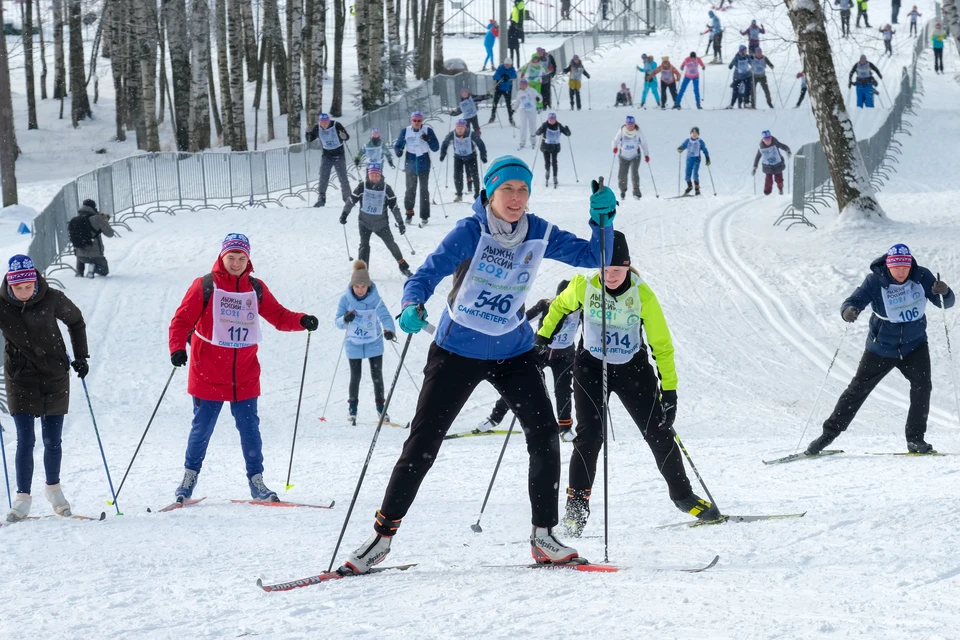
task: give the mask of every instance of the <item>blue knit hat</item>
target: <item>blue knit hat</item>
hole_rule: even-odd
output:
[[[506,155],[495,159],[487,170],[484,177],[484,188],[488,199],[491,198],[495,189],[510,180],[521,180],[525,182],[529,190],[532,190],[532,172],[524,161],[514,156]]]
[[[912,255],[908,246],[898,242],[887,251],[886,264],[887,267],[911,267],[913,263]]]
[[[220,257],[228,253],[238,251],[246,254],[249,259],[251,249],[249,239],[245,235],[237,233],[231,233],[226,236],[222,244]]]
[[[31,258],[22,254],[12,256],[8,262],[7,283],[11,285],[23,284],[37,281],[38,273]]]
[[[628,124],[635,124],[635,117],[631,115],[627,115],[629,116],[626,116],[625,123]]]
[[[330,116],[326,113],[320,113],[318,117],[318,122],[326,122],[330,121]]]

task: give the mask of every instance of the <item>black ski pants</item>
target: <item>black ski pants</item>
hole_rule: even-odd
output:
[[[494,121],[496,116],[497,107],[501,98],[503,98],[505,103],[508,114],[508,118],[511,123],[513,122],[513,109],[511,101],[511,93],[508,91],[503,91],[498,88],[495,92],[493,102],[490,119],[490,123]]]
[[[553,171],[554,181],[557,181],[557,176],[558,156],[561,148],[559,144],[556,145],[543,143],[541,146],[541,150],[544,157],[544,163],[546,172],[545,176],[548,181],[551,173],[551,166]]]
[[[430,170],[419,174],[411,172],[406,172],[406,187],[404,197],[404,207],[406,212],[412,212],[415,206],[418,183],[419,185],[419,195],[420,219],[427,220],[430,216],[430,190],[429,186]]]
[[[907,442],[922,440],[926,430],[932,387],[930,355],[928,345],[925,343],[903,358],[885,358],[865,350],[855,375],[850,384],[840,397],[833,412],[823,425],[823,431],[836,436],[846,430],[869,395],[890,371],[897,368],[910,384],[910,402],[905,429]]]
[[[668,486],[670,498],[674,501],[688,497],[693,491],[683,465],[682,454],[674,439],[672,428],[661,428],[663,414],[659,396],[659,379],[647,358],[646,350],[640,350],[629,363],[608,366],[608,394],[616,394],[637,426],[653,453],[657,466]],[[603,431],[600,411],[602,403],[602,368],[596,358],[582,351],[577,356],[574,374],[574,394],[577,418],[577,430],[569,471],[569,487],[576,490],[590,490],[595,482],[597,461],[603,445]]]
[[[425,476],[435,461],[445,435],[478,384],[485,380],[491,383],[517,417],[525,435],[529,461],[528,488],[534,527],[554,527],[558,522],[558,497],[560,474],[560,451],[558,427],[539,367],[538,358],[534,350],[515,357],[502,360],[482,360],[464,357],[445,350],[433,343],[429,347],[422,388],[408,437],[390,478],[380,511],[386,519],[399,520],[405,516],[413,502]]]
[[[858,8],[858,12],[856,21],[856,25],[859,29],[861,18],[862,18],[867,28],[871,28],[870,27],[868,19],[867,11],[859,7]]]
[[[769,108],[773,109],[774,107],[771,97],[766,75],[758,75],[754,77],[754,83],[753,90],[751,94],[751,102],[752,106],[756,107],[757,95],[762,87]]]
[[[661,81],[660,85],[661,91],[661,108],[666,108],[666,99],[668,88],[670,92],[673,100],[674,107],[677,105],[677,92],[676,81],[668,83]]]
[[[543,108],[547,110],[551,105],[552,76],[547,76],[541,79],[541,97]]]
[[[848,8],[848,10],[841,10],[840,12],[842,35],[846,37],[850,35],[850,26],[851,12]]]
[[[714,54],[718,59],[722,60],[722,53],[721,49],[723,32],[714,34],[712,37],[713,43]]]
[[[933,48],[935,63],[935,72],[938,71],[943,72],[943,48]]]
[[[358,251],[358,259],[370,264],[370,239],[372,234],[376,234],[384,243],[391,254],[398,263],[404,260],[402,253],[394,238],[391,230],[389,224],[384,225],[380,228],[372,228],[360,220],[358,225],[360,238],[360,243]]]
[[[331,169],[335,169],[340,184],[342,199],[345,204],[350,200],[351,190],[347,174],[346,161],[345,153],[341,147],[338,152],[322,155],[319,173],[318,194],[318,201],[320,206],[324,206],[326,202],[326,192],[330,179]]]
[[[544,369],[551,368],[554,384],[554,392],[557,410],[558,422],[561,429],[568,429],[572,427],[573,370],[575,355],[575,347],[571,347],[564,349],[551,349],[542,364]],[[509,408],[506,402],[501,396],[490,415],[490,419],[497,424],[502,422]]]
[[[478,160],[475,153],[473,155],[466,158],[454,155],[454,164],[453,169],[456,194],[460,198],[463,194],[463,174],[466,172],[468,183],[472,180],[472,187],[474,191],[474,198],[479,197],[481,185],[479,175]]]
[[[382,355],[368,358],[371,375],[374,387],[375,403],[378,406],[382,406],[384,402],[384,386],[382,372],[382,362],[383,358]],[[362,375],[362,365],[363,359],[348,359],[350,370],[349,395],[349,402],[354,403],[358,403],[359,387]]]
[[[803,100],[806,95],[807,91],[807,87],[801,87],[801,89],[798,101],[796,107],[799,107],[803,101]]]

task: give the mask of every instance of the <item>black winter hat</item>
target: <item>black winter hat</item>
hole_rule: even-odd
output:
[[[566,289],[569,284],[569,280],[562,280],[558,285],[556,293],[558,296]]]
[[[82,203],[83,206],[88,207],[94,210],[95,211],[97,211],[97,207],[95,201],[91,199],[85,199]]]
[[[612,260],[610,266],[620,267],[621,266],[630,266],[631,263],[628,244],[625,235],[620,231],[614,231],[614,240]]]

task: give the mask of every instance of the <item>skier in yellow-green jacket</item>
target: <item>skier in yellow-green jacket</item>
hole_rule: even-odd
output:
[[[623,233],[615,231],[612,265],[605,268],[607,365],[608,391],[618,396],[644,437],[668,486],[671,499],[679,509],[706,521],[718,519],[721,515],[717,508],[694,493],[684,468],[680,450],[675,444],[673,427],[677,405],[677,377],[671,336],[657,297],[630,264],[629,246]],[[589,516],[589,500],[603,438],[600,410],[602,403],[602,366],[601,289],[599,274],[589,277],[577,274],[553,302],[536,337],[538,348],[546,348],[565,316],[582,309],[583,330],[574,365],[574,391],[577,425],[570,465],[565,518],[561,521],[571,536],[579,537]],[[647,344],[656,364],[656,372],[649,361]]]

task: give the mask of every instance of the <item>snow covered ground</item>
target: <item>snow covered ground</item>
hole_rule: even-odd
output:
[[[388,564],[419,563],[411,571],[322,585],[283,594],[265,594],[253,584],[300,578],[327,569],[375,425],[372,387],[363,379],[359,427],[345,427],[347,366],[337,360],[342,336],[333,326],[333,309],[351,273],[335,208],[184,213],[156,218],[107,243],[113,276],[92,281],[66,278],[67,294],[84,310],[91,342],[89,389],[115,484],[119,482],[170,371],[167,346],[168,321],[192,279],[209,271],[227,231],[249,234],[257,273],[287,307],[319,315],[322,329],[312,339],[291,490],[282,497],[301,502],[338,501],[333,511],[262,508],[228,503],[248,495],[237,437],[226,412],[213,438],[196,493],[205,503],[169,514],[146,513],[168,504],[179,481],[191,413],[184,370],[176,374],[119,499],[124,515],[93,523],[47,519],[0,529],[0,541],[10,550],[0,584],[1,637],[267,638],[370,637],[386,633],[405,638],[637,637],[676,638],[947,638],[956,636],[959,565],[954,557],[957,519],[949,505],[960,469],[956,457],[915,459],[871,456],[867,452],[902,451],[907,385],[896,373],[873,395],[839,445],[846,455],[767,468],[760,461],[793,452],[812,411],[804,443],[816,434],[860,359],[867,323],[852,325],[817,407],[814,399],[844,328],[838,306],[866,274],[869,262],[896,241],[909,244],[921,262],[960,287],[960,256],[953,205],[958,195],[952,142],[960,133],[960,93],[953,45],[946,56],[950,75],[933,76],[931,52],[922,59],[925,93],[896,175],[879,196],[891,221],[874,225],[847,226],[824,212],[816,229],[772,227],[789,196],[754,197],[750,166],[762,128],[795,148],[817,135],[807,107],[777,110],[716,112],[726,67],[708,67],[706,111],[642,111],[609,108],[618,82],[630,82],[641,52],[681,59],[694,45],[696,35],[663,35],[588,60],[592,109],[558,115],[573,131],[560,156],[561,188],[544,188],[539,159],[530,209],[585,236],[590,179],[610,172],[610,140],[626,113],[635,113],[649,140],[659,199],[644,168],[642,200],[623,202],[615,224],[628,235],[635,264],[659,297],[674,337],[680,382],[677,430],[721,509],[732,514],[807,512],[802,519],[688,529],[654,529],[687,518],[674,508],[644,442],[617,400],[612,402],[609,497],[597,485],[587,537],[575,543],[583,556],[603,560],[603,505],[611,509],[609,559],[623,570],[605,575],[485,567],[529,562],[525,451],[518,436],[511,440],[478,535],[471,531],[503,439],[473,438],[447,442],[394,542]],[[306,337],[266,329],[261,351],[263,394],[260,404],[267,484],[278,490],[284,485]],[[109,494],[82,389],[76,382],[64,437],[63,485],[76,513],[99,515]],[[941,451],[960,452],[950,367],[940,310],[928,309],[934,388],[928,440]],[[385,426],[337,560],[365,539],[406,432]],[[697,124],[713,158],[714,197],[705,171],[703,198],[673,200],[675,148]],[[416,267],[468,208],[465,204],[435,206],[430,226],[408,231]],[[395,314],[403,282],[383,247],[373,240],[372,276]],[[496,394],[482,384],[453,428],[465,432],[487,415]],[[390,415],[400,423],[411,419],[417,392],[402,371]],[[511,128],[485,127],[490,158],[516,149]],[[535,294],[546,298],[572,269],[545,262]],[[774,58],[784,95],[799,65],[784,47]],[[870,135],[886,114],[881,110],[853,113],[858,135]],[[418,378],[429,342],[419,335],[411,343],[407,367]],[[903,38],[887,73],[910,61],[910,44]],[[719,566],[697,575],[672,570],[707,563],[717,553]],[[843,75],[860,51],[846,46],[836,66]],[[397,353],[388,347],[384,367],[388,385],[397,367]],[[9,419],[4,421],[8,463],[12,471],[14,439]],[[684,16],[692,34],[707,9],[705,4]],[[737,6],[722,19],[746,25],[750,17]],[[447,282],[427,308],[438,319]],[[945,315],[954,336],[960,335],[956,310]],[[353,253],[358,239],[353,217],[347,227]],[[330,384],[334,384],[325,422],[319,421]],[[51,512],[38,493],[35,514]]]

